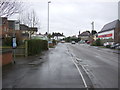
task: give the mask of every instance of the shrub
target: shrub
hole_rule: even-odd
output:
[[[106,48],[110,48],[112,46],[110,45],[106,45]]]
[[[28,43],[28,55],[33,55],[41,53],[43,51],[48,49],[48,45],[46,40],[35,39],[32,39],[27,41]]]
[[[56,45],[56,40],[54,38],[52,41],[53,45]]]
[[[7,37],[2,40],[3,42],[3,46],[12,46],[12,41],[13,43],[12,38],[13,37]],[[22,45],[22,41],[18,38],[16,38],[16,42],[17,46],[18,46]]]
[[[3,39],[3,46],[12,46],[12,37],[7,37]]]
[[[93,46],[103,46],[103,44],[101,40],[99,39],[98,39],[91,44]]]

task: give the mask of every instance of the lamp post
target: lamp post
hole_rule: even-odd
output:
[[[48,50],[49,48],[49,5],[51,2],[52,1],[48,1],[48,26],[47,31],[48,29],[47,33],[48,35],[47,34],[48,38]]]

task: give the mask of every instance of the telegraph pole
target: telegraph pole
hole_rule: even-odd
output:
[[[90,24],[92,24],[92,30],[94,30],[94,21]]]

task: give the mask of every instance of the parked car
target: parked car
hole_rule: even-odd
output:
[[[85,41],[82,40],[77,43],[81,44],[85,44]]]
[[[90,41],[85,42],[88,44],[90,44]]]
[[[72,41],[71,44],[75,44],[75,41]]]
[[[109,45],[110,46],[114,45],[114,42],[106,42],[102,45],[107,46]]]
[[[113,49],[118,48],[120,47],[120,44],[118,43],[113,45],[109,48]]]
[[[117,48],[116,46],[116,49],[120,49],[120,44]]]

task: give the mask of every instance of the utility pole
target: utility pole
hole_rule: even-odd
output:
[[[92,30],[94,30],[94,21],[90,24],[92,24]]]

